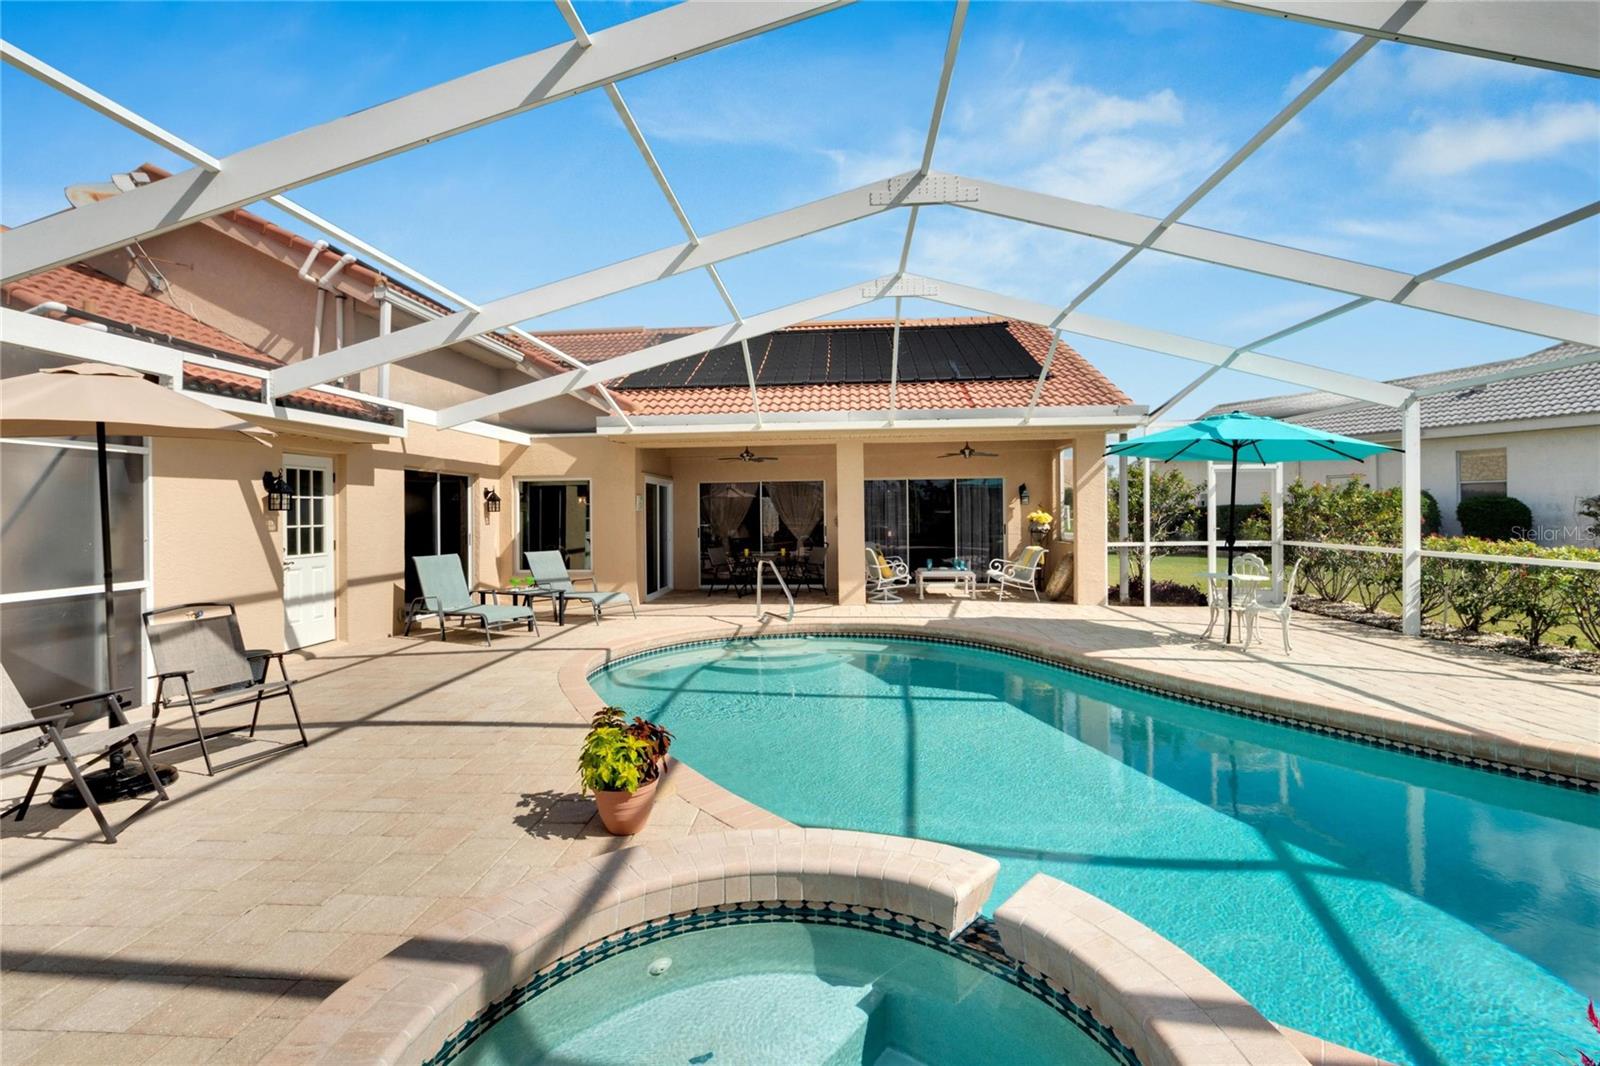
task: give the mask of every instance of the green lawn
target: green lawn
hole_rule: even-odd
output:
[[[1203,574],[1207,571],[1206,556],[1202,555],[1158,555],[1153,558],[1153,579],[1157,581],[1172,581],[1204,590],[1206,584]],[[1553,629],[1543,637],[1542,644],[1555,647],[1566,646],[1569,636],[1575,639],[1575,647],[1591,650],[1595,649],[1572,624]],[[1118,585],[1120,572],[1118,553],[1112,550],[1108,560],[1108,586]],[[1512,633],[1514,628],[1508,623],[1488,623],[1483,628],[1488,632]],[[1380,605],[1380,609],[1396,614],[1400,613],[1400,606],[1396,597],[1388,597]],[[1130,586],[1130,596],[1137,601],[1139,597],[1138,585]],[[1224,566],[1223,555],[1219,552],[1218,569]],[[1451,624],[1456,624],[1458,620],[1452,614],[1449,620]]]

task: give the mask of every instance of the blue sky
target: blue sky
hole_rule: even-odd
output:
[[[1354,40],[1340,33],[1193,3],[995,3],[972,5],[934,166],[1148,214],[1162,215]],[[1383,43],[1187,216],[1186,221],[1409,271],[1424,269],[1596,199],[1600,184],[1600,85],[1581,77]],[[0,3],[4,37],[219,156],[568,38],[556,10],[541,4],[98,4]],[[623,91],[702,234],[914,166],[919,156],[952,9],[946,3],[866,2],[623,83]],[[675,222],[601,93],[590,93],[296,190],[295,199],[478,300],[488,299],[680,240]],[[134,135],[7,68],[0,72],[0,220],[12,227],[64,207],[63,186],[105,178],[143,161],[182,165]],[[1084,311],[1238,345],[1344,301],[1344,295],[1146,252],[1084,306]],[[923,211],[910,269],[1057,304],[1064,303],[1120,254],[1120,247],[948,208]],[[1544,339],[1380,304],[1269,347],[1276,354],[1378,378],[1519,355],[1546,345]],[[893,270],[905,222],[898,211],[729,262],[722,271],[740,308],[748,314]],[[1451,280],[1590,312],[1600,311],[1600,220],[1592,220],[1460,272]],[[697,273],[591,303],[531,325],[711,324],[727,317],[707,277]],[[1203,367],[1086,338],[1068,338],[1140,402],[1156,405]],[[1178,410],[1286,389],[1230,370]],[[648,6],[577,1],[592,31],[639,14]],[[908,314],[952,314],[940,305],[909,301]]]

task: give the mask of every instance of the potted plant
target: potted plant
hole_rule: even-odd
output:
[[[663,727],[638,717],[629,722],[622,709],[607,706],[595,715],[580,754],[579,769],[582,788],[594,794],[601,819],[607,830],[615,835],[625,836],[637,833],[647,824],[653,807],[655,793],[672,739],[671,733]]]
[[[1049,512],[1042,509],[1037,509],[1026,516],[1030,525],[1030,529],[1036,540],[1042,543],[1048,536],[1054,518]]]

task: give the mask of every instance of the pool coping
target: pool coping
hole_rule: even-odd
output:
[[[450,1056],[520,1002],[521,993],[544,978],[548,984],[662,932],[660,923],[764,911],[763,921],[804,912],[809,920],[909,932],[954,942],[977,922],[981,927],[971,944],[1000,972],[1054,997],[1058,1008],[1115,1057],[1144,1066],[1310,1066],[1296,1044],[1210,971],[1158,934],[1102,901],[1041,873],[998,909],[992,928],[978,917],[1000,870],[995,859],[948,845],[850,830],[771,828],[703,834],[630,847],[558,869],[438,923],[345,983],[292,1029],[263,1061],[278,1066],[389,1064]]]
[[[846,622],[807,620],[774,626],[765,622],[710,626],[638,638],[616,646],[570,656],[557,675],[564,694],[585,719],[605,705],[588,682],[595,672],[634,657],[671,648],[746,639],[769,639],[812,635],[873,638],[884,637],[977,647],[1009,654],[1217,710],[1439,761],[1579,791],[1600,792],[1600,751],[1554,741],[1515,740],[1436,722],[1398,721],[1365,708],[1299,700],[1270,691],[1245,688],[1172,675],[1158,669],[1094,657],[1069,646],[942,621],[927,624],[853,620]]]

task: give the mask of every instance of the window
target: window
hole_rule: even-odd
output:
[[[887,555],[902,556],[910,567],[945,566],[957,558],[980,570],[992,559],[1005,555],[1005,512],[1003,482],[1000,478],[875,480],[865,482],[866,541]]]
[[[93,442],[9,440],[0,445],[0,516],[5,532],[5,550],[0,555],[0,644],[5,668],[26,703],[35,706],[113,687],[134,686],[136,696],[144,685],[140,612],[148,607],[149,575],[146,563],[148,454],[141,438],[113,438],[108,447],[110,529],[113,581],[112,634],[114,669],[107,670],[96,451]],[[82,720],[104,713],[103,708],[80,707]]]
[[[1506,449],[1457,451],[1458,499],[1462,500],[1487,496],[1506,496],[1508,486]]]
[[[518,506],[519,534],[516,570],[526,570],[525,553],[531,551],[556,551],[561,553],[568,568],[572,570],[589,570],[593,567],[589,509],[590,485],[588,481],[567,482],[519,481],[518,486]]]
[[[406,593],[408,601],[422,594],[411,560],[418,556],[455,554],[461,559],[464,574],[470,575],[470,481],[465,475],[409,470],[405,473],[404,530],[406,561]],[[293,532],[291,511],[291,538]]]

